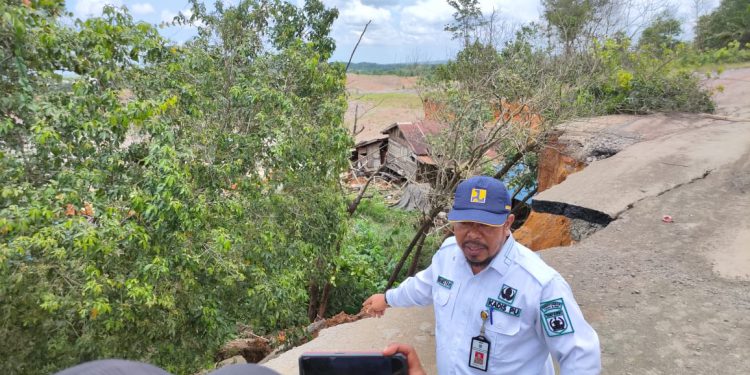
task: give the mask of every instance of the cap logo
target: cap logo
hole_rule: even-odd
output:
[[[484,189],[479,189],[473,188],[472,191],[471,195],[470,202],[475,203],[485,203],[486,197],[486,190]]]

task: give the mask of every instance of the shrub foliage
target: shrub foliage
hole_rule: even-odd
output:
[[[743,47],[750,42],[750,4],[745,0],[721,0],[719,6],[711,13],[700,17],[695,31],[696,35],[695,41],[696,45],[699,49],[719,49],[728,46],[730,42],[737,41]]]
[[[351,140],[340,123],[345,106],[343,66],[327,63],[334,46],[328,33],[337,13],[311,0],[301,9],[280,1],[242,1],[230,8],[219,2],[211,11],[194,1],[191,17],[181,16],[174,21],[197,26],[198,36],[183,46],[169,45],[151,25],[135,22],[124,9],[107,8],[103,16],[67,25],[59,19],[65,15],[62,0],[14,0],[0,3],[2,45],[0,93],[0,265],[0,373],[47,373],[82,361],[105,357],[122,357],[147,361],[184,374],[208,365],[215,349],[231,335],[237,322],[250,323],[257,333],[306,322],[307,287],[311,280],[327,280],[335,266],[333,250],[345,234],[345,201],[337,180],[345,168]]]

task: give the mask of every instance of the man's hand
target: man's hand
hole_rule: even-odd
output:
[[[394,355],[396,353],[401,353],[407,358],[408,372],[409,375],[426,375],[425,371],[422,366],[416,351],[412,346],[407,344],[393,343],[386,347],[383,351],[383,355],[388,356]]]
[[[384,314],[385,310],[388,306],[386,303],[384,294],[374,294],[364,301],[362,305],[366,313],[371,314],[377,317],[380,317]]]

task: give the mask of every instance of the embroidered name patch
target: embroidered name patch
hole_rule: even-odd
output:
[[[511,287],[505,284],[504,283],[499,294],[498,298],[503,301],[509,304],[512,304],[514,300],[517,293],[517,289]]]
[[[564,300],[561,298],[550,300],[551,301],[541,302],[540,309],[541,318],[546,332],[549,337],[559,336],[575,332],[570,320],[565,305]]]
[[[495,310],[500,311],[509,315],[517,317],[520,316],[522,310],[520,308],[514,307],[500,301],[496,300],[492,298],[488,298],[486,303],[486,307],[491,308]]]
[[[454,282],[441,276],[439,276],[437,280],[438,285],[439,285],[445,288],[450,289],[452,288]]]

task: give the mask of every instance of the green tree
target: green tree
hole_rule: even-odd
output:
[[[172,163],[175,156],[162,115],[175,107],[174,99],[159,97],[141,101],[124,99],[127,74],[157,60],[165,48],[154,27],[134,23],[127,14],[107,7],[103,17],[76,22],[75,28],[62,25],[57,18],[64,14],[62,1],[17,2],[1,4],[4,40],[2,61],[11,63],[9,69],[3,69],[2,138],[0,145],[0,178],[3,182],[0,204],[0,294],[2,319],[0,337],[13,345],[2,345],[2,373],[44,373],[88,359],[116,355],[142,359],[183,354],[188,346],[197,356],[179,359],[172,357],[173,368],[206,360],[206,346],[196,343],[186,334],[206,334],[209,346],[217,344],[208,315],[201,317],[201,305],[206,304],[206,313],[216,301],[190,286],[201,276],[210,285],[242,276],[213,255],[222,251],[208,242],[206,254],[187,259],[176,236],[164,237],[164,229],[179,216],[189,216],[184,199],[189,200],[184,174]],[[131,126],[141,128],[144,135],[152,139],[151,147],[139,150],[127,146],[127,134]],[[182,269],[173,270],[169,264],[176,258],[183,259]],[[141,191],[159,190],[145,203]],[[198,267],[217,268],[221,271],[209,276]],[[186,292],[195,295],[186,299]]]
[[[441,80],[459,82],[463,85],[483,85],[479,81],[486,76],[486,73],[494,70],[500,62],[500,56],[496,49],[491,45],[485,44],[477,40],[467,45],[457,54],[455,59],[437,67],[434,72],[435,77]]]
[[[192,17],[178,16],[175,22],[201,24],[199,36],[189,43],[186,53],[175,64],[159,66],[145,76],[141,86],[148,88],[154,85],[153,77],[164,77],[157,87],[171,86],[175,93],[181,95],[192,105],[175,120],[191,130],[184,136],[201,150],[199,157],[212,167],[204,172],[206,181],[214,181],[218,175],[225,181],[250,180],[273,192],[256,198],[254,204],[266,203],[265,207],[256,207],[238,236],[242,236],[259,251],[270,245],[258,240],[258,233],[278,233],[277,244],[273,244],[274,255],[264,267],[273,275],[289,274],[295,278],[276,283],[272,276],[268,283],[274,287],[266,290],[250,305],[256,317],[267,317],[257,323],[262,327],[273,327],[279,324],[299,324],[315,317],[325,296],[324,286],[333,275],[333,265],[346,220],[344,196],[338,178],[348,165],[348,150],[351,140],[341,124],[345,107],[343,66],[327,63],[335,47],[328,33],[338,11],[325,9],[319,1],[308,1],[302,10],[285,2],[242,2],[236,7],[217,6],[215,11],[207,12],[202,2],[192,1]],[[277,306],[278,297],[292,292],[296,293],[283,300],[284,306]],[[268,214],[279,215],[271,220],[264,217]],[[309,293],[297,293],[304,289],[306,285]]]
[[[329,280],[335,267],[335,251],[345,232],[346,210],[338,179],[345,168],[351,139],[340,123],[345,106],[343,66],[327,63],[334,46],[328,33],[337,13],[312,0],[301,9],[280,1],[242,1],[234,7],[218,2],[211,11],[195,1],[191,17],[180,16],[176,21],[197,25],[198,36],[183,45],[169,45],[150,24],[136,23],[125,11],[108,7],[103,16],[69,25],[59,19],[64,14],[62,0],[17,1],[0,3],[1,24],[0,181],[0,338],[11,345],[0,346],[0,373],[45,373],[86,360],[104,357],[120,357],[152,362],[174,372],[191,373],[210,364],[216,349],[234,334],[236,323],[250,324],[257,333],[307,322],[308,284]]]
[[[731,42],[735,40],[739,42],[741,48],[745,48],[750,41],[750,4],[745,0],[722,0],[719,6],[711,13],[700,17],[696,27],[696,32],[695,43],[698,49],[718,49],[726,46]]]
[[[673,49],[679,42],[679,37],[682,31],[680,21],[666,14],[661,14],[655,19],[644,29],[638,42],[639,49],[646,49],[659,50],[664,48]]]
[[[553,28],[557,36],[563,44],[565,54],[571,54],[576,43],[585,31],[587,26],[593,20],[597,10],[607,4],[611,0],[542,0],[543,11],[543,15],[548,24]]]
[[[463,39],[464,48],[470,44],[472,33],[479,27],[483,25],[482,13],[479,4],[479,0],[447,0],[448,4],[456,10],[453,15],[454,21],[445,26],[445,30],[453,33],[453,39]]]

